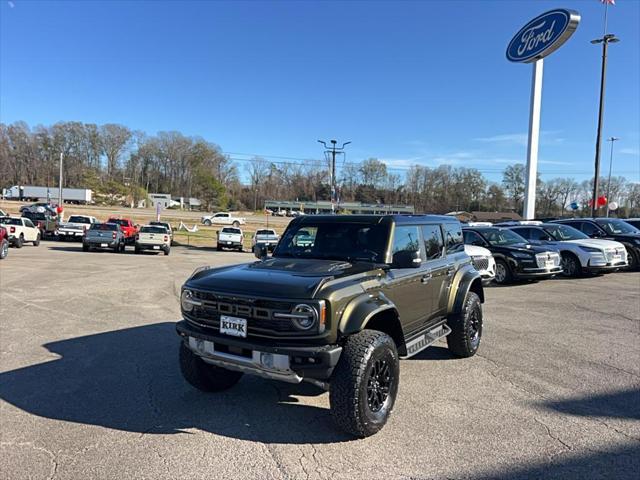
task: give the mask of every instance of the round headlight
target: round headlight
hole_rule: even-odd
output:
[[[296,316],[292,320],[295,327],[301,330],[308,330],[312,328],[316,323],[318,318],[318,314],[316,309],[311,306],[307,304],[299,304],[294,307],[293,312]]]
[[[181,306],[182,310],[186,312],[190,312],[192,311],[194,307],[193,298],[193,292],[189,290],[183,290],[182,294],[181,295]]]

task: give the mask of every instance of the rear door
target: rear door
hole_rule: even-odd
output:
[[[428,321],[436,321],[446,315],[446,312],[449,286],[450,286],[451,271],[453,271],[453,258],[448,259],[445,253],[443,232],[440,224],[427,224],[422,226],[422,233],[426,258],[426,266],[430,276],[426,282],[428,294],[431,298],[430,311],[428,317]]]

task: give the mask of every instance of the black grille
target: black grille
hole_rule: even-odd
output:
[[[280,334],[299,334],[304,333],[295,328],[289,319],[274,318],[274,312],[290,313],[294,304],[288,302],[232,296],[210,292],[194,291],[193,297],[202,301],[202,306],[195,306],[188,316],[200,324],[211,328],[218,329],[221,315],[235,316],[247,319],[247,333],[260,335],[273,333]]]

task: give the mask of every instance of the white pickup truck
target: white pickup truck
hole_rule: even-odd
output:
[[[169,255],[170,251],[170,243],[171,241],[168,230],[164,226],[152,225],[146,225],[141,227],[135,238],[135,253],[138,254],[145,250],[162,251],[165,255]]]
[[[217,250],[220,251],[224,248],[229,249],[235,249],[239,251],[243,251],[244,234],[241,229],[233,227],[226,227],[221,230],[217,232]]]
[[[58,239],[62,240],[71,239],[79,239],[81,240],[86,230],[90,228],[92,224],[98,223],[98,221],[95,217],[83,215],[71,215],[67,221],[59,224],[55,233]]]
[[[39,245],[41,238],[40,231],[36,225],[34,225],[30,219],[22,217],[8,217],[0,217],[0,226],[4,227],[7,231],[9,242],[17,248],[21,248],[25,242],[31,242],[35,246]]]
[[[215,225],[230,225],[236,227],[246,224],[246,219],[241,217],[237,217],[228,212],[221,212],[211,215],[206,215],[201,217],[201,221],[204,225],[208,226]]]

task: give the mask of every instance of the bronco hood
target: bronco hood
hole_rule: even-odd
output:
[[[185,287],[210,291],[275,298],[309,299],[323,282],[330,279],[356,274],[372,269],[372,264],[367,262],[358,262],[350,263],[345,261],[290,258],[271,258],[264,261],[205,270],[196,273],[185,283]]]

